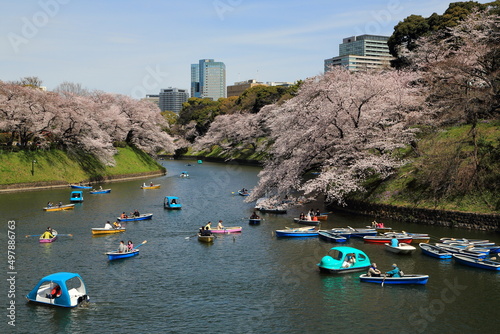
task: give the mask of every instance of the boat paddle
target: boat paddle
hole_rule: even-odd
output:
[[[36,235],[28,235],[24,236],[27,238],[28,237],[39,237],[42,235],[40,234]]]
[[[146,242],[147,244],[147,240],[144,240],[142,243],[134,247],[133,249],[136,249],[141,246],[145,244]]]
[[[386,280],[386,276],[385,274],[381,284],[382,288],[384,286],[385,278]]]

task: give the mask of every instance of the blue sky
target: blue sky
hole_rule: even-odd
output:
[[[363,34],[391,35],[395,24],[412,14],[428,16],[435,12],[441,15],[451,2],[436,0],[364,0],[360,1],[330,0],[198,0],[181,1],[159,0],[33,0],[13,1],[0,0],[0,80],[9,81],[28,76],[38,76],[50,91],[64,81],[79,83],[86,88],[127,95],[137,98],[145,94],[156,94],[162,88],[173,87],[190,89],[190,65],[205,57],[226,63],[227,85],[250,78],[265,81],[287,81],[292,82],[322,73],[324,59],[338,55],[338,46],[345,37]]]

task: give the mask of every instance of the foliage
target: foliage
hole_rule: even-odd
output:
[[[101,92],[93,92],[87,95],[76,95],[66,91],[62,94],[47,92],[27,86],[0,82],[0,131],[9,134],[9,143],[18,142],[22,149],[34,144],[38,147],[44,148],[56,146],[65,149],[93,154],[106,164],[113,165],[114,161],[113,155],[117,152],[112,143],[122,141],[139,148],[151,154],[164,150],[174,151],[176,147],[172,138],[162,130],[167,125],[154,104],[146,101],[138,101],[126,96],[109,94]]]

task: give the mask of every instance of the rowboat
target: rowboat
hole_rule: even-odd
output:
[[[92,228],[92,234],[95,235],[106,234],[110,234],[124,232],[126,231],[126,228],[122,227],[120,228],[113,228],[109,229],[105,228]]]
[[[459,254],[473,257],[482,258],[486,258],[489,253],[490,252],[484,252],[465,249],[460,248],[441,243],[436,243],[435,246],[445,251],[449,252],[453,254]]]
[[[259,224],[261,223],[261,219],[259,218],[250,218],[249,220],[249,224]]]
[[[124,222],[130,221],[134,221],[147,220],[152,219],[153,213],[148,213],[146,214],[142,214],[138,216],[131,216],[124,218],[117,217],[117,220],[120,221],[126,221]]]
[[[225,227],[221,229],[210,229],[211,233],[223,234],[228,233],[238,233],[242,231],[242,227],[240,226],[235,226],[233,227]]]
[[[434,245],[425,243],[420,243],[419,246],[421,249],[423,254],[440,259],[451,259],[453,254]]]
[[[164,208],[167,209],[173,210],[177,210],[182,208],[182,205],[179,198],[175,196],[165,196],[164,201]]]
[[[40,235],[39,242],[42,243],[51,243],[57,239],[58,232],[55,230],[53,228],[51,232],[53,236],[52,238],[45,239],[47,238],[42,238]]]
[[[468,256],[459,254],[453,254],[453,257],[456,262],[469,266],[483,269],[492,270],[496,270],[496,271],[500,270],[500,262],[473,257]]]
[[[460,238],[442,237],[444,238],[440,238],[440,242],[443,243],[451,243],[451,242],[455,243],[462,242],[460,243],[473,244],[485,244],[489,243],[489,240],[485,239],[472,239]]]
[[[384,236],[364,236],[363,239],[365,243],[372,243],[381,244],[390,243],[393,238],[392,237]],[[412,238],[408,236],[407,237],[401,236],[397,237],[396,237],[399,243],[411,243]]]
[[[106,253],[107,257],[108,255],[108,260],[114,260],[127,258],[139,255],[139,250],[137,249],[133,249],[132,251],[128,252],[123,252],[121,253],[117,251],[109,252]]]
[[[347,241],[347,238],[344,236],[339,235],[326,230],[319,230],[318,233],[319,238],[322,240],[329,242],[341,243]]]
[[[313,228],[285,228],[287,229],[276,230],[275,233],[276,237],[314,237],[318,236],[318,231]]]
[[[334,228],[330,230],[327,230],[331,233],[344,237],[348,239],[350,239],[351,235],[351,230],[347,228]]]
[[[186,178],[190,176],[189,175],[187,171],[182,171],[180,175],[178,175],[182,178]]]
[[[88,193],[92,194],[101,194],[110,193],[111,191],[111,189],[102,189],[98,190],[93,190]]]
[[[373,283],[382,284],[382,283],[387,284],[396,284],[400,285],[405,284],[427,284],[429,277],[429,275],[413,274],[406,274],[401,277],[391,277],[387,276],[375,277],[371,277],[366,274],[363,274],[359,276],[361,282]]]
[[[327,255],[325,255],[317,265],[319,268],[320,272],[337,274],[342,273],[346,273],[358,271],[362,271],[368,269],[370,265],[370,261],[367,255],[362,251],[358,249],[350,247],[340,246],[342,247],[334,247],[330,249]]]
[[[29,302],[33,302],[62,307],[74,307],[89,300],[87,294],[85,285],[80,275],[75,273],[63,272],[59,272],[43,277],[39,282],[26,296]]]
[[[364,238],[362,237],[369,236],[376,236],[377,234],[376,230],[372,228],[353,228],[349,226],[346,228],[340,228],[343,230],[350,231],[350,232],[351,237]]]
[[[81,191],[72,191],[70,197],[70,201],[73,202],[83,202],[84,198],[83,197],[83,192]]]
[[[46,211],[50,212],[54,211],[58,211],[69,210],[74,209],[75,204],[65,204],[67,205],[56,206],[44,207],[43,210]]]
[[[402,232],[405,234],[411,237],[412,237],[412,239],[411,243],[419,244],[420,243],[429,243],[430,239],[429,235],[428,234],[416,233]]]
[[[92,186],[88,186],[78,185],[71,184],[70,187],[76,189],[92,189]]]
[[[239,192],[238,190],[238,194],[241,196],[248,196],[251,195],[247,192],[249,191],[244,191],[240,190]]]
[[[308,225],[315,225],[313,226],[319,225],[319,221],[301,219],[297,218],[293,218],[294,222],[299,224]]]
[[[385,249],[393,253],[400,254],[409,254],[413,253],[416,249],[415,247],[410,245],[406,243],[401,243],[396,247],[390,245],[392,244],[386,243],[385,244]]]
[[[283,208],[277,207],[260,207],[256,209],[262,212],[268,213],[281,214],[286,214],[287,212],[287,210]]]
[[[159,184],[155,184],[157,185],[151,185],[147,186],[145,185],[141,186],[141,189],[159,189],[161,185]]]
[[[214,242],[215,236],[213,235],[204,235],[198,234],[198,241],[206,243],[210,243]]]

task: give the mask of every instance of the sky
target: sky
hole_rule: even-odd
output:
[[[391,35],[396,24],[411,14],[427,17],[434,13],[443,14],[451,1],[431,0],[248,0],[49,0],[24,0],[20,1],[0,0],[0,81],[12,81],[29,76],[37,76],[50,91],[63,82],[77,83],[90,90],[97,90],[140,98],[148,94],[157,94],[163,88],[173,87],[190,90],[190,65],[207,58],[226,63],[226,84],[252,79],[265,82],[274,81],[293,82],[322,74],[324,60],[338,55],[338,47],[343,38],[363,34]]]

